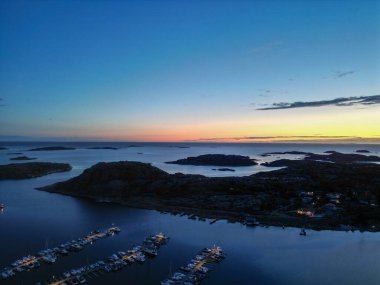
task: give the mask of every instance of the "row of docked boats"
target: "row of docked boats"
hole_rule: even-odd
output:
[[[193,259],[186,265],[179,268],[180,271],[176,272],[169,278],[161,282],[161,285],[193,285],[200,284],[202,280],[206,278],[208,272],[212,270],[212,265],[219,262],[226,257],[225,256],[221,248],[217,246],[210,248],[205,248]]]
[[[136,263],[141,263],[145,262],[147,258],[157,256],[159,248],[168,241],[168,237],[161,233],[159,234],[150,236],[143,241],[142,245],[135,246],[126,252],[122,251],[113,254],[106,259],[98,261],[92,264],[69,270],[63,273],[61,278],[55,278],[46,284],[53,285],[74,285],[86,283],[89,278],[93,278],[101,274],[118,271],[129,265]]]
[[[87,235],[81,238],[64,243],[56,247],[52,248],[48,248],[40,251],[35,255],[28,255],[17,260],[11,264],[11,266],[5,268],[0,271],[0,279],[7,279],[13,276],[18,272],[27,271],[40,267],[42,261],[48,264],[54,264],[58,258],[58,257],[67,255],[71,252],[76,252],[82,250],[84,246],[88,245],[94,242],[99,239],[116,234],[120,232],[120,228],[116,227],[112,227],[102,231],[98,230],[93,231]]]

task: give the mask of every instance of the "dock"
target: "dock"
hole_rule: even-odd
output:
[[[27,271],[41,267],[41,263],[46,263],[51,264],[55,263],[58,258],[65,256],[73,252],[77,252],[82,250],[86,246],[90,245],[95,242],[99,239],[111,236],[120,232],[120,228],[114,226],[103,230],[96,230],[91,232],[87,235],[83,237],[62,244],[56,247],[41,250],[34,255],[28,255],[24,257],[20,258],[14,262],[9,266],[0,270],[0,280],[10,278],[14,276],[20,272]]]
[[[134,247],[126,252],[120,251],[103,260],[98,261],[92,264],[64,272],[61,277],[55,278],[51,281],[44,284],[49,285],[69,285],[82,284],[87,282],[87,279],[95,278],[101,274],[118,271],[129,265],[136,263],[144,263],[148,257],[152,258],[157,256],[159,248],[167,242],[169,238],[160,232],[159,234],[147,237],[142,244]]]
[[[191,285],[200,284],[202,281],[212,269],[212,264],[218,263],[225,258],[221,248],[217,246],[210,248],[205,248],[193,259],[186,266],[182,266],[178,269],[183,272],[176,272],[169,278],[161,282],[161,285]]]

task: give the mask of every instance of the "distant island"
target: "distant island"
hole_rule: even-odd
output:
[[[5,147],[0,146],[0,150],[7,150],[7,148]]]
[[[56,146],[49,146],[47,147],[41,147],[37,148],[29,149],[29,151],[52,151],[69,150],[74,150],[76,149],[72,147]]]
[[[10,160],[33,160],[37,158],[32,158],[25,156],[20,156],[16,157],[10,158]]]
[[[184,213],[188,215],[243,222],[253,216],[261,223],[270,225],[308,227],[319,229],[354,229],[380,231],[380,164],[348,162],[351,158],[349,154],[346,160],[341,158],[346,154],[339,154],[340,158],[337,163],[309,159],[295,160],[283,160],[272,162],[267,166],[283,166],[282,169],[259,173],[244,177],[206,177],[201,175],[169,174],[146,163],[125,161],[106,163],[99,163],[86,170],[80,175],[67,181],[40,188],[45,191],[114,202],[133,207],[154,209],[175,213]],[[337,154],[330,154],[334,158]]]
[[[357,154],[347,154],[341,153],[334,151],[330,150],[323,153],[325,154],[316,154],[308,152],[293,151],[283,152],[277,152],[265,153],[261,156],[266,156],[274,154],[288,154],[305,155],[304,159],[307,160],[321,161],[332,162],[349,163],[354,162],[380,162],[380,157],[376,156],[372,156]],[[263,165],[269,166],[272,163],[264,163]],[[279,162],[275,162],[276,166]]]
[[[211,170],[218,171],[224,171],[235,172],[235,170],[230,168],[215,168]]]
[[[190,165],[199,165],[222,166],[250,166],[257,165],[257,162],[253,159],[252,159],[247,156],[235,155],[213,154],[208,154],[204,155],[200,155],[195,157],[188,157],[184,159],[180,159],[175,161],[165,162],[169,164]]]
[[[106,147],[90,147],[86,149],[99,149],[114,150],[118,150],[118,148],[116,147],[110,147],[104,146]]]
[[[67,171],[71,170],[71,166],[69,164],[63,163],[38,162],[28,162],[26,163],[16,163],[4,165],[0,165],[0,180],[11,179],[25,179],[38,177],[53,173]]]
[[[357,153],[371,153],[369,152],[371,151],[362,149],[360,150],[356,150]]]

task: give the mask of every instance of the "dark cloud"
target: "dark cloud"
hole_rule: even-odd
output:
[[[301,135],[299,136],[254,136],[234,137],[212,138],[204,138],[192,140],[188,140],[185,142],[234,142],[243,142],[260,143],[264,142],[283,143],[291,143],[300,142],[304,143],[308,142],[336,143],[376,143],[376,144],[380,143],[380,137],[375,137],[371,138],[355,136],[338,136],[316,135]]]
[[[336,72],[336,77],[340,78],[348,75],[353,74],[356,72],[352,70],[350,71],[340,71]]]
[[[311,107],[334,106],[340,106],[338,107],[346,106],[350,106],[359,105],[364,106],[380,104],[380,95],[375,95],[371,96],[351,97],[336,98],[331,100],[312,101],[306,102],[298,101],[300,102],[286,103],[287,102],[273,103],[270,107],[260,108],[256,110],[274,110],[283,109],[300,108]]]
[[[295,135],[293,136],[252,136],[234,137],[212,138],[203,138],[196,140],[199,141],[214,141],[233,140],[237,140],[235,141],[244,140],[254,140],[252,141],[259,140],[290,140],[296,139],[300,140],[307,139],[330,139],[334,140],[341,139],[363,139],[362,137],[356,136],[339,136],[317,135]]]

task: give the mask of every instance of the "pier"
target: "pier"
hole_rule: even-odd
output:
[[[40,250],[37,254],[33,255],[28,255],[19,259],[14,262],[9,266],[5,268],[0,271],[0,279],[7,279],[14,276],[18,273],[24,271],[39,268],[42,262],[50,264],[55,263],[58,257],[66,256],[71,252],[77,252],[81,250],[86,246],[91,244],[99,239],[111,236],[120,232],[120,228],[116,227],[111,227],[107,229],[102,231],[98,230],[94,231],[83,237],[62,244],[57,247]]]
[[[126,252],[120,251],[112,255],[105,260],[101,260],[89,265],[67,271],[63,273],[61,278],[56,278],[49,282],[44,283],[47,285],[69,285],[82,284],[87,282],[87,278],[94,278],[101,274],[104,274],[112,271],[115,272],[120,270],[127,266],[137,262],[141,263],[145,262],[147,257],[153,257],[157,256],[159,248],[167,242],[168,237],[161,233],[146,238],[142,244],[143,245],[136,246]]]
[[[200,284],[203,279],[206,278],[208,272],[212,270],[211,265],[219,262],[226,257],[223,253],[221,247],[215,246],[211,248],[206,248],[201,251],[190,263],[185,266],[181,266],[180,269],[183,272],[175,272],[170,278],[165,280],[161,282],[161,285],[189,285]]]

